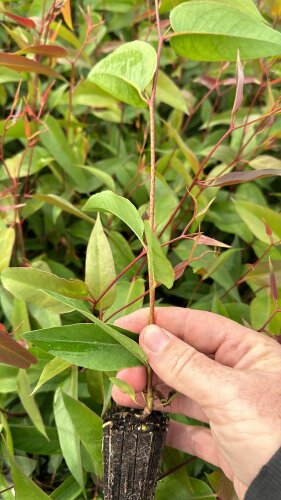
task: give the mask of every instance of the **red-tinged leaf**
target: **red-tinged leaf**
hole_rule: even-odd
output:
[[[14,205],[10,205],[4,206],[0,206],[0,212],[7,212],[11,210],[18,209],[16,208],[21,208],[25,206],[25,204],[18,204]]]
[[[234,124],[237,113],[241,106],[243,101],[244,95],[244,83],[245,81],[243,65],[241,64],[240,54],[238,50],[237,58],[236,87],[236,92],[235,99],[232,111],[232,124]]]
[[[266,234],[271,238],[272,238],[273,234],[272,230],[271,229],[267,223],[265,223]]]
[[[64,4],[61,11],[62,14],[65,22],[70,29],[73,30],[73,26],[72,17],[71,11],[70,0],[65,0]]]
[[[256,180],[262,178],[274,176],[281,176],[281,170],[275,169],[265,169],[263,170],[253,171],[235,172],[224,175],[216,179],[211,179],[206,182],[201,180],[198,184],[206,186],[213,187],[232,185],[239,184]]]
[[[203,235],[200,236],[195,238],[196,242],[200,245],[212,246],[226,248],[231,248],[231,246],[221,242],[217,240],[207,236]]]
[[[7,17],[8,17],[18,24],[26,28],[34,29],[37,27],[36,26],[35,22],[31,19],[16,15],[12,13],[5,10],[1,10],[0,13]]]
[[[33,73],[42,74],[57,79],[64,80],[64,78],[58,73],[52,69],[39,63],[21,56],[15,54],[7,53],[0,53],[0,66],[8,67],[10,69],[20,72],[29,72]]]
[[[29,368],[31,364],[37,363],[36,358],[17,342],[11,338],[8,334],[1,331],[0,334],[0,363],[8,364],[9,365],[24,369]]]
[[[67,52],[65,48],[55,45],[32,45],[34,46],[29,46],[22,49],[16,53],[17,55],[28,54],[34,54],[43,56],[52,57],[62,58],[67,56]]]
[[[274,271],[273,264],[272,266],[271,258],[269,258],[269,262],[270,278],[270,284],[272,297],[275,302],[277,302],[278,298],[278,290],[276,278]]]
[[[186,269],[189,265],[191,261],[189,260],[185,260],[187,261],[183,261],[175,266],[174,269],[174,271],[175,281],[181,278],[183,275]]]

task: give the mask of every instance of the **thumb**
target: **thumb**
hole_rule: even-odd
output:
[[[147,356],[150,365],[153,370],[166,384],[182,394],[192,399],[205,408],[216,403],[221,404],[223,401],[223,393],[229,397],[235,390],[236,386],[233,370],[220,364],[215,361],[210,359],[166,330],[154,325],[150,325],[141,331],[140,344]]]

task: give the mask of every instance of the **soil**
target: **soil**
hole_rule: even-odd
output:
[[[110,411],[104,420],[103,433],[104,479],[104,500],[153,500],[160,468],[162,452],[164,445],[169,420],[168,416],[158,412],[153,412],[145,419],[142,411],[118,407]]]

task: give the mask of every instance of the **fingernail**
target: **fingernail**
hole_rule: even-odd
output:
[[[143,339],[144,343],[147,348],[148,349],[153,352],[158,353],[162,352],[169,343],[170,341],[170,337],[165,331],[158,327],[154,325],[151,326],[147,327],[144,332]]]

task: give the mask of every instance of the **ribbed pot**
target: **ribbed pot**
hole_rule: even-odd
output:
[[[105,418],[103,428],[104,481],[104,500],[153,500],[161,463],[161,458],[169,421],[168,416],[158,412],[153,412],[144,419],[143,411],[119,407],[110,411]]]

